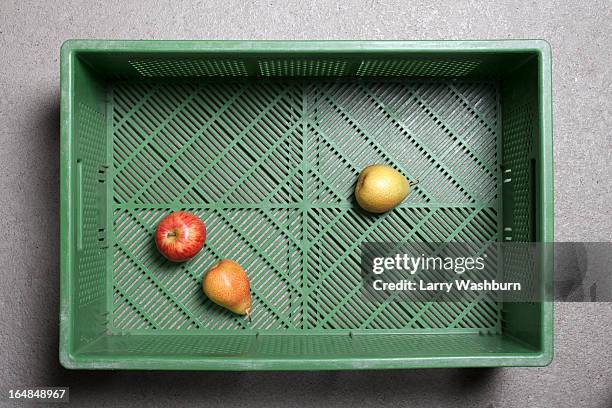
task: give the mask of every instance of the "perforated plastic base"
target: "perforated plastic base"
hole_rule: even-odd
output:
[[[116,82],[110,89],[112,138],[113,234],[110,238],[114,265],[112,281],[114,293],[109,299],[111,331],[134,332],[153,330],[230,330],[285,331],[359,329],[390,329],[404,332],[498,330],[500,317],[497,303],[481,299],[461,303],[407,304],[388,302],[375,306],[360,299],[359,244],[364,241],[386,240],[409,241],[497,241],[500,237],[498,202],[500,183],[498,160],[500,155],[499,92],[494,82],[420,81],[351,79],[267,80],[235,82]],[[400,207],[381,216],[365,214],[353,203],[353,187],[361,168],[372,163],[389,163],[420,183]],[[207,268],[223,257],[233,258],[244,266],[251,278],[254,306],[252,324],[211,303],[201,292],[201,279]],[[156,250],[152,236],[158,221],[172,210],[191,210],[207,222],[208,240],[202,252],[189,263],[175,264],[165,261]]]

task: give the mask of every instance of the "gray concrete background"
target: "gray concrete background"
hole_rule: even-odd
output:
[[[551,42],[554,57],[555,221],[556,240],[612,241],[612,198],[611,77],[611,3],[607,1],[530,1],[504,2],[434,1],[408,2],[380,0],[334,2],[284,1],[251,2],[227,0],[216,2],[162,1],[52,2],[0,0],[0,192],[0,258],[0,300],[1,404],[6,404],[6,389],[48,385],[70,386],[73,406],[167,406],[174,402],[183,406],[197,405],[252,406],[378,406],[382,405],[516,407],[612,407],[612,304],[557,304],[555,322],[556,358],[547,368],[462,370],[454,369],[365,372],[287,373],[69,372],[58,366],[58,269],[59,47],[66,38],[182,39],[466,39],[543,38]]]

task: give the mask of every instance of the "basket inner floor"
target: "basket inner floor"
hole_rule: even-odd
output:
[[[501,317],[498,303],[485,297],[459,303],[365,303],[360,293],[360,243],[367,241],[497,241],[500,237],[499,217],[501,134],[499,90],[495,81],[334,79],[278,80],[231,82],[207,81],[112,82],[108,90],[109,162],[113,233],[109,238],[109,260],[112,264],[108,302],[110,331],[126,333],[176,332],[187,331],[298,331],[388,330],[406,332],[499,332]],[[361,168],[373,163],[390,163],[418,184],[401,206],[381,216],[368,215],[356,208],[352,191]],[[154,246],[153,233],[162,217],[177,209],[192,211],[206,221],[208,239],[201,253],[188,263],[176,264],[165,261]],[[233,258],[245,268],[251,280],[253,303],[252,323],[215,305],[202,294],[201,281],[206,270],[221,258]]]

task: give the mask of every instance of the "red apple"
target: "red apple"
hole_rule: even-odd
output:
[[[155,233],[155,240],[157,247],[164,257],[173,262],[180,262],[189,260],[193,257],[201,250],[206,238],[206,231],[204,223],[196,216],[190,213],[182,211],[178,211],[170,214],[161,220]]]

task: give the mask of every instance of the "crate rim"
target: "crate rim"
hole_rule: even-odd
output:
[[[61,46],[61,53],[80,52],[112,52],[135,53],[166,52],[180,53],[203,52],[235,53],[252,51],[258,54],[264,54],[281,52],[286,53],[362,53],[390,52],[394,53],[413,52],[435,53],[440,52],[475,53],[522,52],[535,52],[546,58],[551,55],[551,46],[545,39],[509,39],[487,40],[116,40],[94,39],[66,39]]]

